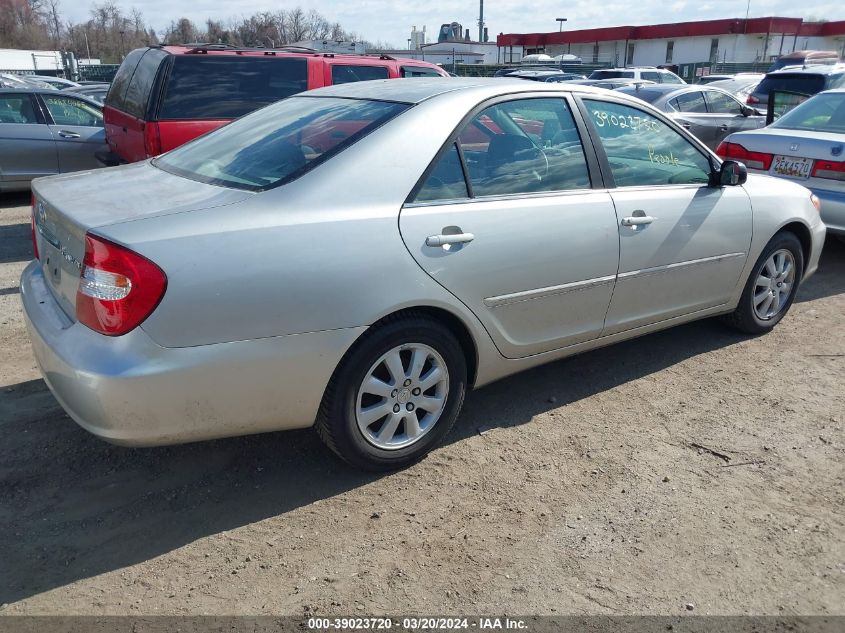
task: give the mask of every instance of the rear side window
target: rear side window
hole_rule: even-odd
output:
[[[135,49],[128,54],[120,66],[110,87],[106,99],[106,104],[120,110],[125,110],[125,94],[133,74],[141,58],[148,49]]]
[[[124,97],[124,105],[123,110],[127,113],[138,118],[145,118],[147,107],[158,70],[163,60],[167,57],[167,53],[159,50],[151,49],[143,55],[132,76]]]
[[[339,65],[337,64],[332,66],[332,84],[336,85],[340,84],[371,80],[388,79],[388,69],[384,66],[371,66]]]
[[[155,159],[152,164],[161,169],[191,179],[232,188],[259,191],[289,182],[341,151],[406,109],[408,105],[376,101],[329,98],[297,97],[281,101],[212,132]]]
[[[471,119],[459,133],[458,142],[464,158],[473,196],[478,197],[540,192],[551,192],[591,188],[586,158],[575,123],[566,101],[558,98],[539,98],[509,101],[490,106]],[[436,165],[417,197],[418,201],[456,198],[463,196],[463,174],[457,161],[457,152],[450,149]]]
[[[215,55],[180,55],[175,57],[166,85],[158,116],[162,120],[209,119],[234,119],[269,104],[305,90],[307,86],[307,62],[305,58],[242,57]]]
[[[794,92],[812,95],[817,93],[823,90],[825,86],[825,78],[823,75],[806,73],[798,74],[792,74],[786,73],[766,76],[760,83],[754,92],[767,95],[774,91],[781,91]]]
[[[641,79],[650,81],[659,82],[661,81],[661,74],[657,72],[651,71],[641,71]]]
[[[401,72],[401,76],[405,78],[426,77],[441,77],[442,75],[432,68],[413,66],[402,66],[400,70]]]
[[[702,113],[706,113],[707,109],[703,95],[700,91],[696,91],[680,95],[669,102],[672,107],[679,112]]]
[[[665,73],[658,73],[660,83],[671,84],[684,84],[685,82],[681,79],[672,73],[667,72]]]
[[[672,128],[646,112],[621,104],[589,100],[584,100],[605,151],[614,180],[617,187],[708,183],[711,169],[709,159]]]
[[[38,119],[32,101],[29,95],[12,94],[4,94],[0,96],[0,124],[6,123],[15,124],[38,124]]]

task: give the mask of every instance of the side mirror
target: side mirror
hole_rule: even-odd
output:
[[[744,184],[747,180],[747,169],[744,163],[732,160],[725,160],[722,164],[719,173],[719,186],[736,186]]]

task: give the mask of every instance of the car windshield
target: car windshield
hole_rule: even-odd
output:
[[[161,169],[189,179],[227,187],[257,191],[284,184],[300,176],[331,156],[336,154],[409,107],[405,104],[336,98],[293,97],[268,106],[155,159],[152,164]]]
[[[797,73],[793,74],[785,73],[777,73],[765,77],[756,88],[755,92],[767,95],[774,91],[786,91],[812,95],[817,93],[824,89],[825,85],[825,78],[822,74],[802,73]]]
[[[595,70],[590,74],[589,79],[607,79],[630,78],[634,78],[634,71],[625,71]]]
[[[845,133],[845,92],[835,92],[817,95],[791,110],[772,123],[771,127],[785,129],[824,132]]]

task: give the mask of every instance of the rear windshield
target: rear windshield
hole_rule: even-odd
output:
[[[825,77],[819,74],[801,73],[791,74],[785,73],[775,75],[767,76],[763,79],[755,90],[756,93],[767,95],[774,91],[783,91],[794,92],[812,95],[817,93],[823,90],[825,86]]]
[[[845,93],[835,92],[815,96],[788,112],[772,123],[771,127],[787,129],[823,132],[845,133]]]
[[[153,161],[155,166],[171,173],[202,182],[233,188],[257,191],[274,187],[293,180],[347,147],[406,109],[408,105],[387,102],[333,98],[296,97],[276,103],[163,155]]]
[[[658,100],[666,95],[668,91],[662,90],[650,90],[644,87],[638,87],[633,86],[631,87],[624,87],[618,90],[621,92],[634,96],[648,103],[654,103]]]
[[[201,119],[231,119],[239,117],[271,103],[303,91],[307,89],[307,60],[303,58],[294,58],[214,56],[198,56],[180,55],[175,57],[158,115],[160,120]]]
[[[630,78],[634,78],[634,71],[626,71],[596,70],[591,73],[588,79],[607,79]]]

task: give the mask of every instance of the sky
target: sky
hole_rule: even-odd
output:
[[[147,23],[159,33],[173,20],[186,16],[199,25],[209,17],[221,20],[300,6],[304,9],[314,8],[332,22],[337,21],[348,31],[353,31],[368,40],[386,42],[398,47],[406,47],[412,26],[427,27],[428,41],[435,41],[440,24],[456,21],[471,29],[474,40],[477,35],[478,0],[460,2],[439,0],[401,2],[382,0],[238,0],[222,3],[217,0],[115,0],[127,11],[134,7],[141,10]],[[498,33],[541,32],[558,30],[557,17],[566,18],[565,29],[575,29],[627,25],[638,25],[740,17],[745,17],[746,3],[734,0],[616,0],[579,2],[575,5],[557,0],[488,0],[484,3],[485,19],[492,41]],[[795,0],[751,0],[749,17],[780,16],[835,20],[845,20],[845,3],[840,0],[810,0],[797,10]],[[62,13],[73,22],[88,20],[90,5],[84,0],[60,0]]]

